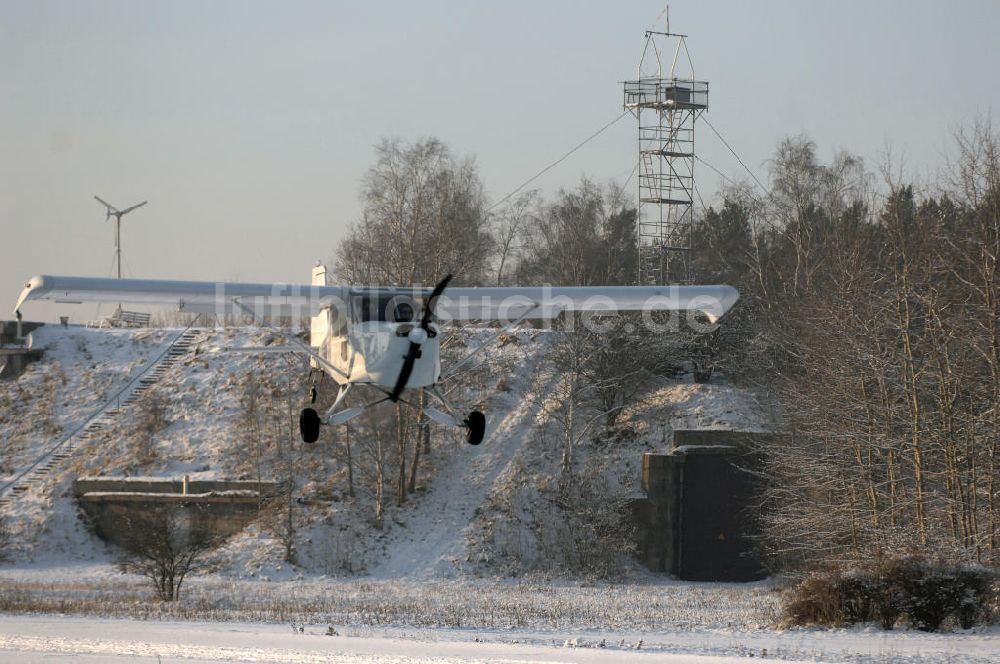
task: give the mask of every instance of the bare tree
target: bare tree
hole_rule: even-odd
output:
[[[531,224],[537,221],[540,198],[538,190],[531,190],[517,197],[494,215],[496,245],[496,251],[498,258],[496,285],[501,286],[504,282],[504,269],[511,260],[516,257],[527,228]]]
[[[473,158],[456,159],[441,141],[431,138],[409,144],[396,139],[384,139],[376,148],[377,163],[367,172],[362,194],[363,216],[337,250],[334,272],[349,283],[406,285],[435,283],[446,274],[453,274],[456,283],[484,284],[493,244],[487,225],[483,188]]]
[[[612,426],[621,410],[634,403],[644,374],[640,358],[626,333],[621,339],[610,340],[600,333],[580,329],[563,333],[551,351],[551,364],[561,376],[544,404],[551,419],[557,423],[561,436],[560,486],[564,492],[573,484],[576,449],[594,430],[599,423]],[[616,345],[620,340],[624,346]]]
[[[239,413],[245,446],[249,453],[240,461],[240,472],[251,474],[260,482],[266,468],[270,468],[279,482],[283,508],[280,520],[269,516],[265,524],[284,545],[286,562],[294,562],[296,529],[295,498],[296,441],[298,433],[296,413],[301,398],[298,381],[300,365],[288,355],[258,358],[256,369],[247,371],[242,378],[242,390]],[[258,507],[263,509],[263,499]]]
[[[371,493],[374,503],[373,525],[380,530],[384,524],[386,506],[385,501],[386,467],[391,464],[390,453],[391,444],[386,442],[395,432],[395,419],[388,414],[393,411],[384,405],[370,408],[365,411],[365,429],[367,434],[357,441],[361,451],[362,459],[358,459],[357,468],[368,477],[361,480],[370,483]]]
[[[770,222],[750,248],[755,278],[746,282],[744,296],[760,316],[747,343],[768,349],[755,355],[762,365],[749,378],[779,395],[786,432],[760,449],[769,483],[764,495],[763,521],[771,551],[786,563],[809,564],[876,557],[903,550],[937,553],[952,557],[996,562],[997,352],[1000,234],[1000,172],[996,136],[981,123],[959,136],[959,159],[950,193],[934,199],[902,181],[896,168],[884,167],[887,193],[874,208],[861,199],[871,177],[857,173],[857,161],[839,155],[830,165],[820,163],[808,141],[778,155],[782,171]]]
[[[994,131],[990,118],[978,118],[972,125],[959,131],[955,137],[958,150],[958,162],[953,167],[954,176],[951,188],[957,199],[970,211],[967,241],[956,253],[966,277],[963,281],[974,299],[970,319],[975,327],[972,345],[987,368],[981,393],[985,398],[973,420],[988,433],[988,455],[982,470],[987,477],[986,504],[988,527],[987,539],[984,543],[995,563],[1000,559],[1000,516],[997,503],[1000,490],[998,483],[1000,456],[1000,135]]]
[[[260,383],[254,373],[248,370],[242,377],[241,385],[242,389],[240,397],[238,414],[241,424],[240,430],[243,435],[245,448],[249,451],[248,455],[240,458],[248,465],[242,469],[254,474],[256,480],[260,483],[262,476],[263,442],[261,426],[261,406]]]
[[[345,423],[343,436],[344,442],[345,456],[345,460],[347,468],[348,497],[355,498],[354,479],[354,465],[351,440],[351,428]]]
[[[299,368],[288,355],[284,355],[285,362],[278,367],[285,375],[285,382],[279,385],[274,394],[278,398],[274,404],[275,422],[284,424],[276,433],[276,444],[280,471],[283,476],[284,517],[280,534],[285,550],[285,561],[294,563],[296,559],[295,539],[296,533],[295,511],[296,467],[295,444],[298,432],[297,421],[295,414],[297,405],[296,395],[299,391],[296,380]],[[281,401],[285,402],[282,414]]]
[[[193,532],[187,524],[181,506],[169,505],[139,516],[134,516],[129,519],[124,540],[125,553],[119,563],[121,571],[143,575],[152,583],[159,599],[166,601],[175,601],[179,599],[183,583],[188,575],[205,568],[204,560],[205,554],[218,544],[218,540],[205,533]]]
[[[545,205],[539,219],[525,230],[527,238],[526,249],[518,267],[518,281],[522,283],[546,283],[556,285],[589,285],[600,283],[606,271],[601,269],[605,248],[602,241],[602,222],[605,217],[605,200],[600,187],[585,178],[575,190],[560,190],[554,202]]]

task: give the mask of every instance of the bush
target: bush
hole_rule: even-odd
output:
[[[555,500],[560,520],[546,529],[551,536],[542,538],[540,554],[557,568],[591,578],[611,580],[620,578],[624,573],[628,558],[635,550],[635,528],[626,515],[627,505],[626,494],[600,474],[599,469],[594,467],[579,474],[574,473],[572,482],[560,491]]]
[[[984,574],[982,570],[974,569],[964,569],[959,572],[960,582],[965,592],[960,601],[956,616],[960,626],[964,629],[968,629],[978,623],[985,623],[991,620],[991,613],[1000,598],[1000,589],[996,585],[998,581],[995,575]]]
[[[862,572],[870,580],[869,589],[873,611],[871,619],[878,621],[883,629],[891,630],[903,614],[909,611],[913,589],[922,572],[917,559],[910,557],[888,559],[877,562]]]
[[[964,629],[989,619],[990,607],[997,602],[994,572],[982,567],[931,560],[918,557],[901,557],[883,560],[872,565],[848,571],[831,571],[812,575],[801,581],[791,593],[785,607],[785,619],[788,624],[835,626],[877,621],[884,629],[891,630],[904,615],[911,626],[922,631],[937,631],[950,616]]]
[[[906,611],[913,626],[922,631],[937,631],[948,616],[957,612],[966,593],[959,578],[959,570],[952,566],[928,564],[922,564],[918,561],[909,573],[901,576],[900,581],[907,598]]]
[[[149,580],[159,598],[164,601],[175,601],[179,600],[182,584],[188,575],[207,568],[204,562],[205,555],[220,543],[219,539],[207,533],[196,531],[191,527],[182,507],[174,503],[129,518],[123,544],[125,551],[119,562],[120,571],[142,575]]]
[[[801,581],[794,591],[785,608],[786,621],[793,625],[815,625],[836,626],[845,623],[844,595],[839,576],[835,574],[814,574]]]
[[[879,594],[873,586],[872,580],[866,576],[848,574],[839,578],[836,584],[836,588],[843,611],[843,622],[850,624],[868,622],[881,613],[876,599]],[[894,618],[886,629],[890,629],[895,620]]]
[[[169,425],[167,417],[168,401],[165,395],[158,390],[151,390],[140,404],[136,417],[134,436],[136,461],[143,466],[149,465],[157,460],[155,441],[155,436]]]
[[[13,538],[5,518],[0,514],[0,562],[5,562],[9,560],[12,554],[10,554],[13,544]]]

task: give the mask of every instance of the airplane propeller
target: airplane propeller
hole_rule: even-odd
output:
[[[410,342],[400,373],[389,397],[392,402],[397,402],[407,383],[412,373],[416,360],[421,356],[420,347],[427,339],[436,333],[430,328],[430,323],[434,314],[433,307],[435,302],[445,289],[454,275],[448,274],[436,285],[426,303],[423,312],[419,325],[411,329],[408,336]]]

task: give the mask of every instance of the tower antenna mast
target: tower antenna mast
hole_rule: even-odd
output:
[[[695,150],[694,132],[696,119],[708,108],[708,82],[695,79],[693,62],[687,47],[687,35],[670,32],[669,6],[664,10],[666,31],[647,30],[636,79],[624,82],[624,108],[632,113],[638,124],[638,162],[639,203],[637,223],[638,261],[638,282],[644,285],[692,283],[692,239]]]
[[[117,270],[117,278],[121,280],[121,236],[120,232],[122,216],[134,210],[147,204],[148,200],[121,210],[112,205],[95,195],[94,198],[106,207],[106,221],[114,216],[116,220],[115,239],[115,246]]]

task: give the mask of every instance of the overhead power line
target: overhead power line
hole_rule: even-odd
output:
[[[739,164],[743,167],[753,180],[768,197],[772,197],[770,191],[763,184],[756,175],[745,163],[735,150],[725,139],[706,117],[703,117],[704,121],[735,158]]]
[[[630,112],[626,110],[575,146],[555,161],[550,164],[525,181],[494,204],[487,209],[488,213],[504,203],[534,181],[559,164],[578,150],[601,134],[615,124],[623,117]]]
[[[696,156],[697,161],[711,170],[717,174],[721,178],[728,183],[734,186],[739,186],[739,183],[723,173],[722,171],[703,159],[702,157]]]

